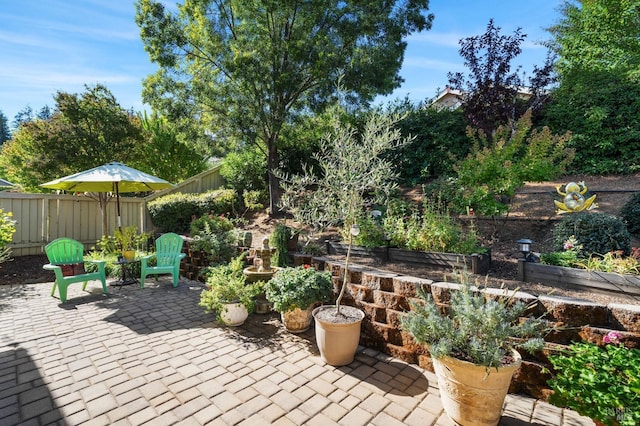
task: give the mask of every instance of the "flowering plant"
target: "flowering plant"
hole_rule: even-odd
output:
[[[573,267],[577,266],[579,255],[583,247],[574,235],[571,235],[563,244],[564,251],[558,252],[545,253],[541,254],[541,259],[542,263],[566,267]]]
[[[570,346],[568,350],[549,358],[557,374],[548,382],[554,392],[549,401],[558,406],[566,407],[607,425],[619,425],[630,426],[640,424],[640,374],[640,350],[627,348],[620,342],[621,334],[613,330],[603,337],[603,347],[590,343],[576,343]]]

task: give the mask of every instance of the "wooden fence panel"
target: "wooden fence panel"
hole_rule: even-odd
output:
[[[97,200],[86,195],[33,194],[4,191],[0,193],[0,209],[13,214],[13,219],[17,221],[15,234],[10,245],[13,257],[42,254],[44,245],[58,237],[67,237],[75,239],[83,243],[87,249],[94,245],[102,237],[102,214]],[[160,196],[175,192],[188,193],[198,193],[220,188],[224,184],[219,165],[188,179],[172,188],[154,193],[144,198],[121,195],[120,199],[122,226],[134,225],[140,230],[150,232],[154,231],[146,206],[147,202]],[[111,198],[106,204],[107,224],[107,235],[113,235],[117,227],[117,207],[115,198]]]

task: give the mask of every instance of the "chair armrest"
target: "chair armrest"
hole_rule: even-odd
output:
[[[147,265],[147,262],[151,259],[157,256],[156,255],[154,252],[153,254],[145,255],[146,256],[141,256],[139,259],[141,263],[141,265]]]
[[[102,264],[106,264],[106,260],[99,260],[87,259],[89,260],[83,260],[85,261],[83,262],[90,263],[98,265]]]
[[[57,265],[49,264],[45,264],[44,266],[43,264],[43,269],[48,270],[54,271],[59,270],[61,270],[61,267]]]
[[[179,259],[182,259],[186,257],[186,253],[180,253],[178,256]]]

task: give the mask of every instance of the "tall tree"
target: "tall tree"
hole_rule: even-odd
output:
[[[631,173],[640,171],[640,152],[637,147],[640,142],[640,17],[640,2],[636,0],[584,0],[580,1],[566,1],[561,9],[562,19],[548,31],[554,36],[549,45],[558,54],[559,87],[552,93],[552,102],[545,112],[545,123],[556,132],[571,130],[574,135],[570,143],[577,153],[571,171],[590,174]]]
[[[235,138],[246,143],[260,143],[265,148],[269,173],[270,210],[273,215],[280,195],[279,181],[273,172],[279,165],[280,135],[284,125],[298,113],[322,108],[335,92],[339,77],[348,101],[355,103],[367,103],[379,94],[388,94],[401,83],[399,72],[406,46],[405,37],[413,32],[430,28],[433,15],[426,15],[428,0],[385,0],[349,1],[313,0],[302,2],[291,0],[186,0],[177,13],[168,12],[160,2],[149,0],[138,0],[136,18],[146,50],[161,69],[145,81],[144,99],[155,108],[169,115],[187,114],[203,123],[219,140]]]
[[[26,188],[37,191],[38,185],[52,179],[93,167],[112,161],[132,162],[141,157],[140,150],[143,145],[143,141],[139,123],[136,117],[129,114],[121,107],[106,87],[99,85],[87,88],[81,95],[59,92],[55,95],[56,107],[50,119],[34,119],[22,123],[15,133],[12,139],[4,144],[0,157],[0,162],[10,178],[21,184]]]
[[[0,110],[0,146],[6,141],[10,139],[11,137],[11,133],[9,127],[8,120],[4,113]]]
[[[557,67],[561,76],[576,70],[606,71],[611,70],[627,70],[640,74],[640,2],[636,0],[565,0],[561,7],[562,19],[555,25],[548,29],[554,39],[548,44],[559,56]]]
[[[469,74],[457,73],[448,73],[449,86],[463,93],[462,109],[469,124],[482,130],[490,139],[498,127],[511,123],[515,126],[518,119],[529,109],[536,114],[548,100],[548,88],[555,80],[553,69],[554,58],[549,55],[542,67],[534,66],[531,77],[527,79],[521,73],[521,66],[512,71],[512,61],[522,52],[521,45],[527,36],[518,28],[511,36],[500,34],[501,28],[494,25],[493,18],[488,23],[485,34],[460,40],[460,54],[464,59],[465,66],[469,68]],[[528,95],[522,96],[521,92],[526,92]]]

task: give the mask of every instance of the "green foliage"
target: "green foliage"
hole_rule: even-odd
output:
[[[194,217],[200,217],[205,214],[225,214],[237,211],[238,201],[237,193],[231,189],[218,189],[199,194],[184,194],[180,193],[163,196],[149,202],[147,206],[151,217],[152,223],[159,228],[163,232],[167,232],[186,233],[189,229],[191,222]]]
[[[145,170],[153,175],[161,177],[170,182],[180,182],[207,169],[207,160],[203,153],[199,152],[192,143],[188,143],[181,139],[181,135],[177,126],[155,113],[149,117],[146,113],[140,119],[145,141],[144,154],[137,163],[146,165]]]
[[[16,221],[12,219],[12,212],[6,212],[2,209],[0,209],[0,263],[8,260],[11,254],[11,250],[7,245],[12,242],[13,236],[16,230],[15,227]]]
[[[623,221],[620,217],[602,213],[588,212],[581,212],[567,215],[554,226],[553,233],[553,251],[563,251],[565,242],[573,236],[582,247],[578,254],[578,258],[587,258],[591,255],[603,255],[610,252],[620,251],[625,256],[629,255],[631,247],[631,237]]]
[[[256,147],[245,147],[244,149],[234,152],[228,154],[224,159],[220,172],[226,183],[226,185],[235,190],[239,195],[246,191],[259,191],[267,193],[267,159],[265,153]]]
[[[548,253],[542,253],[540,257],[542,263],[565,267],[577,267],[579,256],[583,248],[574,235],[571,235],[563,244],[563,251],[556,251]]]
[[[333,285],[330,272],[326,271],[321,272],[308,265],[304,265],[292,268],[285,268],[278,271],[265,285],[265,290],[267,299],[274,304],[274,309],[279,312],[286,312],[297,308],[305,310],[315,303],[328,301],[333,291]]]
[[[559,56],[557,67],[562,78],[576,71],[592,70],[597,72],[615,69],[624,71],[637,72],[637,68],[640,63],[640,27],[638,23],[640,16],[640,7],[636,0],[592,0],[588,1],[565,1],[561,7],[562,19],[549,29],[553,39],[550,45]]]
[[[424,188],[428,196],[442,198],[455,213],[463,213],[472,208],[476,214],[487,216],[500,215],[508,210],[510,200],[517,188],[521,187],[525,181],[553,179],[561,174],[572,161],[573,153],[565,145],[569,138],[568,134],[561,136],[552,135],[548,129],[531,132],[531,113],[527,112],[515,124],[515,129],[505,126],[498,128],[492,140],[488,139],[482,131],[468,127],[468,136],[473,142],[470,155],[453,165],[456,177],[438,180],[433,186]]]
[[[412,250],[435,252],[470,254],[483,252],[487,250],[480,247],[478,237],[473,226],[466,232],[462,228],[442,205],[425,199],[422,211],[414,210],[408,215],[389,215],[384,218],[383,224],[386,235],[390,238],[392,246]]]
[[[293,239],[293,230],[291,227],[281,224],[276,224],[272,233],[269,238],[270,246],[276,250],[272,258],[272,265],[280,267],[285,267],[289,265],[288,248],[289,240]]]
[[[120,251],[139,250],[137,249],[145,248],[150,235],[146,233],[137,234],[137,226],[133,225],[132,226],[124,227],[115,230],[114,238]]]
[[[229,262],[235,251],[235,244],[236,240],[233,223],[229,219],[222,215],[205,214],[199,218],[192,220],[190,227],[190,235],[193,239],[190,243],[191,250],[202,251],[206,253],[210,264],[219,264]]]
[[[220,314],[226,309],[224,304],[235,303],[240,303],[246,307],[249,312],[252,312],[255,304],[254,299],[259,294],[264,291],[264,282],[247,283],[243,273],[244,265],[244,255],[240,255],[232,259],[229,263],[207,268],[205,272],[207,288],[201,292],[199,305],[205,309],[205,313],[214,311],[219,322],[220,320]]]
[[[549,358],[556,372],[548,384],[554,391],[549,401],[560,407],[567,407],[583,415],[610,425],[634,426],[640,424],[640,375],[640,349],[626,349],[622,344],[609,344],[602,348],[590,343],[576,343],[571,345],[567,351]]]
[[[141,30],[141,38],[152,61],[161,68],[144,82],[143,98],[155,109],[206,123],[216,141],[233,140],[259,144],[265,147],[269,174],[279,167],[280,134],[287,123],[300,114],[323,109],[334,94],[339,74],[347,94],[346,99],[355,104],[369,102],[378,94],[389,93],[400,84],[399,72],[406,45],[404,38],[413,32],[429,28],[434,15],[426,15],[428,0],[381,2],[330,2],[319,0],[298,3],[248,0],[230,1],[186,1],[176,12],[168,11],[159,1],[139,0],[136,4],[136,22]],[[271,213],[275,213],[279,181],[270,177]]]
[[[332,132],[324,136],[320,151],[314,155],[321,171],[317,174],[305,167],[304,175],[283,176],[283,193],[281,205],[283,209],[293,213],[294,219],[298,222],[312,226],[316,230],[332,225],[339,225],[350,228],[367,205],[384,205],[387,198],[396,187],[394,180],[397,176],[395,165],[383,156],[388,152],[409,141],[402,137],[396,125],[401,117],[382,114],[371,113],[360,132],[350,124],[341,124],[338,113],[334,119]]]
[[[1,111],[0,112],[0,147],[6,141],[10,139],[11,139],[11,132],[9,128],[9,123],[7,118],[5,114]]]
[[[411,301],[411,311],[401,319],[401,327],[412,335],[418,343],[427,345],[432,357],[437,358],[448,356],[467,361],[490,368],[501,367],[504,357],[514,348],[523,348],[530,351],[542,349],[544,342],[541,336],[547,327],[543,320],[531,317],[522,319],[529,307],[521,301],[514,299],[514,292],[510,294],[505,290],[505,295],[493,297],[471,286],[465,274],[460,276],[462,282],[457,290],[452,290],[450,303],[447,314],[443,314],[440,307],[435,303],[434,299],[421,288],[422,303]]]
[[[552,94],[552,101],[545,110],[544,123],[555,131],[560,132],[571,129],[573,136],[568,146],[575,151],[576,155],[569,172],[588,175],[625,174],[637,172],[640,168],[640,153],[637,148],[640,137],[640,122],[637,118],[640,110],[640,76],[626,74],[617,70],[599,71],[585,69],[573,71],[563,77],[562,83]]]
[[[623,220],[626,226],[629,233],[635,236],[640,236],[640,192],[633,195],[622,207],[620,212],[620,216]]]
[[[56,113],[49,118],[37,119],[23,123],[16,131],[12,139],[3,144],[0,156],[0,167],[4,168],[10,181],[20,184],[26,189],[32,192],[44,192],[38,185],[54,179],[116,160],[148,172],[145,167],[139,167],[138,160],[148,155],[143,152],[144,146],[139,120],[121,107],[106,87],[102,85],[86,88],[81,95],[59,92],[55,95]]]
[[[358,235],[353,237],[352,243],[359,246],[370,248],[383,246],[387,244],[385,230],[382,225],[380,217],[375,217],[366,212],[357,216],[356,221],[359,227],[360,231]],[[343,240],[348,240],[349,236],[350,228],[343,227],[339,230]]]
[[[399,181],[401,185],[413,186],[430,178],[445,175],[451,175],[455,158],[464,158],[469,152],[470,144],[465,134],[466,122],[460,109],[453,110],[432,108],[422,104],[414,105],[406,99],[401,102],[389,106],[388,110],[403,116],[397,125],[404,137],[413,137],[410,142],[387,154],[392,162],[397,165],[399,171]]]

